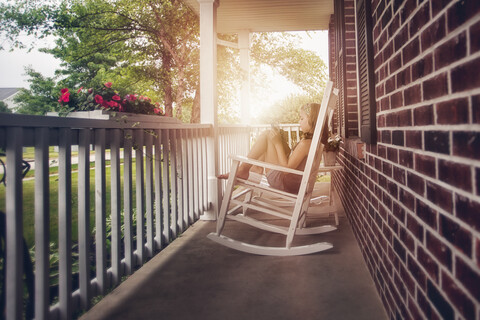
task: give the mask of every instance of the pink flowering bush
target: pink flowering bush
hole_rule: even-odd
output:
[[[90,111],[102,109],[117,112],[126,112],[130,113],[159,115],[163,116],[164,112],[159,103],[153,103],[150,98],[141,95],[133,94],[128,94],[122,97],[112,87],[112,82],[106,82],[102,88],[98,89],[86,89],[82,87],[77,90],[72,92],[67,88],[61,89],[60,96],[58,100],[60,107],[60,113],[65,114],[75,111]]]

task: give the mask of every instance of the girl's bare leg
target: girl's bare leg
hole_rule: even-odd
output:
[[[247,157],[251,159],[259,160],[274,164],[279,164],[278,157],[275,147],[271,140],[269,138],[269,131],[265,130],[257,139],[251,150],[248,153]],[[239,168],[237,172],[237,178],[248,179],[250,169],[251,170],[258,173],[263,173],[263,167],[254,166],[253,169],[251,164],[241,163]],[[229,178],[227,173],[222,175],[218,176],[218,178],[225,179]]]
[[[264,168],[260,166],[255,166],[255,165],[250,168],[249,172],[254,172],[259,174],[263,174],[264,172]],[[263,155],[258,159],[256,160],[265,161],[265,156]]]
[[[265,131],[259,136],[249,152],[247,156],[248,158],[258,160],[265,160],[265,156],[268,146],[269,142],[268,135],[268,131],[269,130]],[[237,177],[247,179],[249,174],[250,169],[252,166],[251,164],[241,163],[237,173]],[[260,171],[258,168],[254,170],[256,172]]]

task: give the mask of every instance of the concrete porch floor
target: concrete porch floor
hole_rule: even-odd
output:
[[[207,234],[215,230],[215,222],[199,221],[91,309],[80,319],[176,319],[343,319],[367,320],[388,319],[371,277],[367,269],[349,223],[341,206],[337,206],[340,219],[338,230],[321,235],[297,237],[293,244],[299,244],[328,241],[334,245],[333,249],[310,255],[291,257],[271,257],[248,254],[226,248],[206,238]],[[254,239],[268,245],[284,246],[284,236],[263,232],[236,222],[226,222],[225,234],[238,239]],[[325,224],[325,217],[312,222]],[[333,218],[328,218],[328,224],[334,223]]]

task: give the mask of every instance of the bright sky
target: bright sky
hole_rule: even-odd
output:
[[[29,85],[27,81],[28,78],[25,74],[25,67],[30,66],[36,71],[47,77],[52,77],[59,63],[52,55],[46,54],[38,51],[38,49],[34,49],[30,51],[17,49],[11,52],[8,49],[0,51],[0,87],[18,87],[27,88]],[[39,41],[36,48],[42,48],[53,45],[53,41]]]

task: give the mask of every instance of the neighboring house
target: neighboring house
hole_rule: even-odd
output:
[[[14,98],[19,92],[21,88],[0,88],[0,101],[4,102],[8,107],[10,109],[13,111],[18,107],[17,103],[14,102]]]

